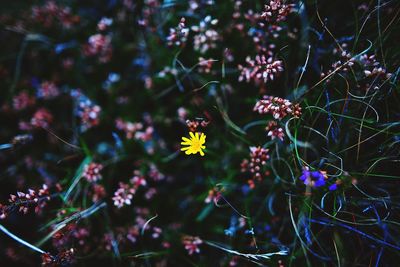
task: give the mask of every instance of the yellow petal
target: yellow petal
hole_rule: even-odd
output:
[[[182,151],[188,150],[190,147],[182,147],[181,150]]]
[[[182,137],[182,140],[185,142],[190,142],[192,141],[188,138],[184,137]]]
[[[200,137],[200,143],[204,144],[205,143],[206,135],[202,133]]]
[[[199,151],[201,156],[204,156],[206,154],[201,150]]]
[[[195,139],[195,134],[194,136],[193,132],[189,132],[189,134],[191,137],[191,139]]]

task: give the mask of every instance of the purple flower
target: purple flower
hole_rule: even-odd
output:
[[[308,185],[312,187],[320,187],[325,185],[327,177],[326,172],[322,171],[310,171],[308,167],[305,167],[302,172],[302,175],[298,178],[301,180],[302,180],[305,185]]]
[[[338,186],[335,182],[334,184],[330,185],[329,189],[330,191],[334,191],[337,190]]]

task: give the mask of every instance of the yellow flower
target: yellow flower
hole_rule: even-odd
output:
[[[183,142],[181,142],[181,145],[187,146],[181,148],[181,151],[185,151],[186,156],[187,155],[200,153],[201,157],[205,155],[203,151],[206,147],[204,145],[206,137],[207,136],[203,133],[199,134],[197,131],[195,134],[193,132],[189,132],[191,138],[182,137]]]

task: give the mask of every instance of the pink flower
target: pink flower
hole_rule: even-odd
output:
[[[195,253],[200,253],[200,250],[199,245],[200,245],[204,242],[198,237],[185,236],[182,240],[182,242],[189,255],[191,255]]]
[[[103,166],[102,164],[92,162],[92,163],[85,165],[83,171],[82,175],[87,181],[92,182],[96,182],[102,178],[102,176],[100,172],[102,170]]]
[[[270,80],[274,80],[277,75],[284,70],[282,61],[278,60],[274,60],[271,56],[267,57],[264,55],[257,55],[254,60],[247,56],[246,60],[247,66],[238,65],[238,67],[241,72],[239,77],[239,81],[245,80],[248,82],[252,80],[257,81],[262,81],[265,83]]]

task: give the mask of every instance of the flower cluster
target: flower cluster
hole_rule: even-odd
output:
[[[63,228],[52,235],[52,242],[54,247],[60,250],[70,245],[75,244],[79,245],[79,247],[85,250],[88,250],[84,246],[87,241],[88,237],[90,236],[90,232],[88,228],[86,227],[80,227],[75,223],[69,223]],[[54,227],[52,227],[51,231],[55,231]]]
[[[39,108],[33,115],[30,121],[29,122],[25,122],[23,121],[19,123],[19,128],[22,130],[27,130],[38,129],[42,128],[47,129],[53,121],[53,116],[50,112],[50,111],[45,108]]]
[[[93,163],[86,164],[83,169],[82,176],[83,177],[88,181],[91,182],[95,182],[99,181],[102,177],[101,173],[100,173],[103,168],[103,165],[98,163],[92,162]]]
[[[275,23],[279,22],[284,21],[286,20],[288,15],[293,11],[293,5],[289,4],[285,4],[282,0],[270,0],[269,4],[264,5],[264,11],[261,15],[261,17],[265,19],[266,22],[271,23]]]
[[[220,190],[216,187],[214,187],[208,191],[208,194],[204,201],[204,202],[208,204],[209,203],[214,202],[212,203],[217,204],[218,201],[221,197],[221,190]]]
[[[328,179],[326,172],[324,171],[316,170],[318,171],[309,171],[311,170],[307,167],[304,167],[302,173],[302,174],[299,178],[304,184],[309,186],[311,187],[315,187],[315,188],[324,186],[326,184],[326,180]]]
[[[128,246],[130,247],[138,243],[141,238],[145,238],[145,236],[149,236],[152,240],[159,240],[163,232],[161,228],[156,226],[153,226],[152,223],[147,223],[149,222],[150,212],[148,208],[138,207],[133,208],[135,215],[135,221],[127,226],[125,227],[117,227],[114,235],[107,233],[103,235],[102,242],[104,247],[106,251],[112,251],[115,241],[118,241],[118,246],[121,248]],[[144,228],[145,235],[141,234]]]
[[[278,122],[274,120],[270,120],[272,121],[269,121],[266,127],[267,136],[270,136],[273,141],[276,138],[281,139],[279,140],[283,141],[285,134],[282,128],[278,126]]]
[[[120,130],[125,132],[127,140],[128,139],[136,138],[136,133],[143,129],[143,123],[139,122],[128,122],[124,121],[120,118],[119,118],[115,120],[116,128]]]
[[[65,249],[61,250],[58,254],[54,256],[49,253],[46,253],[42,254],[42,266],[45,267],[50,267],[67,266],[71,264],[75,261],[75,252],[73,248],[69,248],[71,249]]]
[[[169,33],[167,37],[167,42],[168,46],[176,46],[180,47],[184,46],[187,40],[187,38],[189,34],[189,28],[186,27],[185,18],[181,18],[180,22],[176,28],[170,28]]]
[[[36,101],[35,97],[28,95],[30,94],[26,91],[21,91],[20,93],[13,97],[13,109],[19,111],[25,109],[32,106],[36,103]]]
[[[112,55],[112,49],[111,40],[112,42],[111,36],[99,33],[98,33],[89,37],[87,44],[84,47],[84,54],[87,56],[98,56],[99,62],[104,63],[108,62],[111,59]]]
[[[43,81],[37,89],[37,97],[40,98],[47,99],[51,99],[57,97],[60,93],[60,91],[56,84],[52,82],[48,81]]]
[[[196,254],[200,253],[200,249],[199,246],[204,242],[198,237],[189,236],[185,236],[182,238],[182,242],[189,255]]]
[[[9,205],[0,205],[0,219],[5,219],[10,212],[17,210],[22,213],[26,214],[30,208],[34,208],[36,213],[40,213],[42,209],[51,198],[48,186],[45,184],[43,184],[41,189],[37,190],[37,191],[29,189],[27,193],[19,192],[15,195],[11,194],[9,200]]]
[[[207,59],[206,59],[202,57],[199,57],[198,69],[199,73],[210,73],[214,63],[215,62],[217,61],[211,58]]]
[[[283,62],[279,60],[275,60],[272,56],[258,55],[253,59],[247,56],[246,60],[247,66],[238,65],[240,71],[239,80],[240,81],[246,80],[248,83],[252,80],[256,82],[262,81],[265,83],[270,80],[270,81],[274,80],[277,75],[284,70],[283,67]]]
[[[97,27],[97,29],[100,31],[104,31],[113,24],[113,19],[105,17],[104,17],[98,22]]]
[[[198,26],[193,26],[192,25],[191,30],[197,34],[194,37],[194,50],[198,51],[202,54],[206,53],[209,49],[214,49],[217,45],[217,40],[218,42],[221,38],[217,31],[209,27],[216,25],[219,21],[216,19],[214,19],[210,16],[206,16],[199,24]]]
[[[389,79],[392,75],[392,73],[389,73],[385,68],[381,66],[381,63],[377,60],[375,55],[371,55],[363,54],[359,59],[360,64],[364,67],[364,73],[367,78],[378,78]]]
[[[71,94],[77,101],[75,112],[76,116],[79,117],[81,122],[80,127],[82,131],[85,131],[92,127],[97,126],[100,122],[100,118],[101,108],[100,106],[95,104],[88,98],[80,92],[78,90],[74,90]]]
[[[210,122],[203,119],[197,119],[195,120],[186,120],[186,125],[188,128],[190,132],[195,132],[197,131],[199,127],[206,128]]]
[[[116,207],[121,208],[126,205],[131,205],[133,197],[141,186],[146,186],[147,184],[145,177],[141,175],[136,170],[133,178],[131,178],[128,184],[121,182],[119,183],[119,187],[115,193],[114,192],[114,196],[112,199]]]
[[[258,182],[262,180],[262,178],[269,175],[269,171],[263,171],[263,167],[267,164],[267,160],[270,158],[269,153],[268,155],[269,150],[261,147],[250,147],[250,160],[246,159],[243,160],[241,164],[241,171],[244,172],[250,172],[252,176],[252,177],[248,182],[251,188],[255,188],[255,182],[258,181]]]
[[[366,88],[371,88],[378,89],[383,81],[392,77],[392,73],[388,72],[386,68],[382,66],[380,62],[377,59],[376,55],[363,54],[359,56],[355,56],[350,52],[347,51],[348,45],[347,43],[342,43],[339,48],[333,48],[333,55],[338,58],[330,67],[326,72],[321,72],[321,78],[328,77],[326,82],[330,82],[334,73],[338,72],[343,75],[347,74],[351,70],[360,76],[359,84],[360,82]]]
[[[143,142],[147,152],[150,154],[154,153],[154,146],[153,142],[154,129],[151,117],[145,115],[144,123],[140,122],[130,122],[125,121],[120,118],[116,119],[115,122],[116,128],[124,132],[127,139],[132,139],[137,140]]]
[[[73,15],[69,7],[60,6],[54,1],[48,1],[42,6],[36,6],[32,7],[32,19],[45,27],[50,27],[58,21],[64,28],[70,28],[74,25],[80,22],[80,17],[76,15]]]
[[[294,104],[288,100],[278,97],[269,96],[265,95],[262,100],[257,101],[257,102],[253,109],[256,112],[260,114],[271,114],[275,120],[280,120],[290,115],[290,116],[298,118],[301,114],[301,108],[299,104]]]

